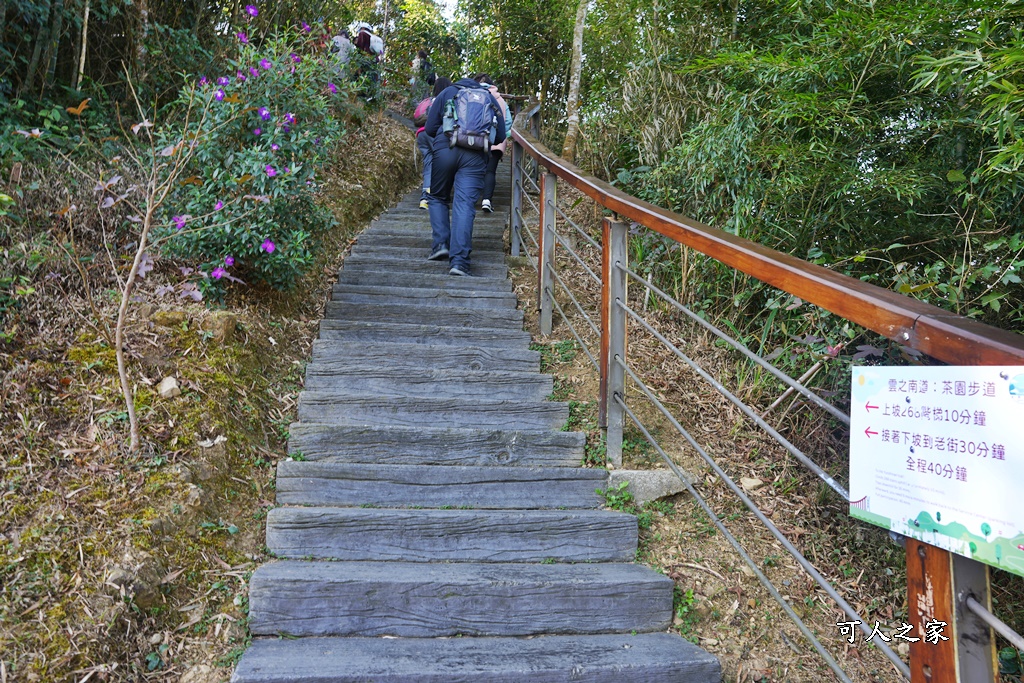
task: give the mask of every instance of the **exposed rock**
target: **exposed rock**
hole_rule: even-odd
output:
[[[151,532],[156,535],[169,535],[173,533],[175,528],[174,523],[165,518],[156,518],[149,521],[147,525]]]
[[[616,470],[609,473],[608,490],[614,490],[624,481],[629,483],[627,489],[638,503],[641,504],[680,493],[685,490],[685,486],[672,471],[664,470]]]
[[[176,397],[180,395],[181,391],[177,381],[174,377],[169,377],[164,378],[159,384],[157,388],[159,395],[163,398],[168,399]]]
[[[184,311],[176,310],[160,310],[153,312],[150,318],[156,325],[167,327],[174,327],[179,325],[186,320],[186,315]]]
[[[190,467],[195,478],[201,481],[207,481],[213,478],[217,472],[216,468],[208,462],[204,460],[199,460],[192,463]]]
[[[237,316],[227,311],[214,311],[202,322],[202,329],[213,333],[212,340],[219,343],[229,342],[233,339],[235,330],[237,325]]]
[[[219,683],[223,680],[224,676],[211,666],[203,664],[190,666],[181,676],[178,680],[178,683]]]
[[[200,487],[190,483],[186,503],[190,508],[197,509],[205,507],[209,501],[209,494]]]
[[[741,485],[747,492],[752,492],[757,490],[763,486],[763,481],[759,479],[755,478],[742,477],[740,480]]]
[[[152,556],[144,552],[133,549],[125,553],[120,563],[109,571],[105,582],[108,588],[117,594],[131,598],[138,607],[145,609],[156,605],[160,600],[159,586],[163,572],[161,567]]]

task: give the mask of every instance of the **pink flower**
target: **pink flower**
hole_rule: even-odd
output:
[[[268,237],[260,246],[260,250],[265,252],[269,254],[275,252],[276,246]]]
[[[199,83],[200,86],[204,86],[209,82],[206,76],[205,75],[200,78]]]
[[[254,67],[250,67],[249,70],[250,74],[254,77],[258,77],[259,75],[259,70]]]
[[[230,256],[226,256],[224,260],[225,266],[230,267],[234,266],[235,260],[233,257],[229,255]]]
[[[259,12],[256,6],[249,4],[251,5],[246,5],[245,9],[246,13],[252,17],[258,17]]]
[[[260,136],[262,132],[263,131],[259,128],[255,128],[252,133],[256,136]]]
[[[187,220],[187,216],[183,215],[177,215],[171,219],[177,230],[181,230],[185,227]]]
[[[270,61],[265,58],[260,60],[259,65],[262,69],[266,70],[270,70],[271,66],[272,66]]]
[[[245,32],[238,32],[236,35],[240,43],[245,44],[249,43],[248,42],[248,38]]]
[[[295,64],[301,63],[302,59],[300,56],[295,53],[290,53],[290,57]]]
[[[230,83],[230,79],[229,78],[225,76],[226,77],[221,77],[217,79],[217,84],[221,86],[226,86]]]
[[[264,120],[271,120],[271,114],[270,110],[266,107],[259,107],[258,112],[259,116]]]
[[[305,21],[301,21],[301,26],[304,32],[308,32],[307,33],[311,31],[311,27]]]
[[[338,90],[336,85],[333,82],[329,82],[327,86],[328,91],[332,94],[336,94]]]
[[[286,174],[290,173],[290,168],[288,167],[284,167],[283,172]]]
[[[270,165],[266,165],[265,167],[265,171],[268,177],[273,177],[277,175],[277,171]]]
[[[247,79],[246,75],[241,71],[238,71],[236,74],[237,79],[243,82],[245,82]]]
[[[218,280],[222,278],[227,272],[223,267],[218,267],[213,269],[210,275],[214,280]]]
[[[294,114],[289,112],[285,114],[285,118],[286,122],[290,124],[294,124],[296,120],[296,118]]]
[[[223,89],[217,89],[215,92],[215,99],[218,101],[222,101],[225,99],[226,95]]]
[[[219,211],[223,209],[224,205],[223,201],[219,201],[215,204],[214,209],[214,211]]]
[[[280,148],[278,144],[276,143],[272,143],[271,147],[272,151],[278,151]]]

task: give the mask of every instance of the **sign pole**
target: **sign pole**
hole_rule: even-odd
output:
[[[908,592],[908,617],[915,627],[913,636],[921,640],[910,643],[911,683],[983,683],[997,680],[996,653],[992,630],[966,607],[966,599],[970,596],[986,607],[990,604],[988,568],[982,564],[912,538],[906,538],[906,557]]]

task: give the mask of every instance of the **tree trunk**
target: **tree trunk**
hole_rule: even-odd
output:
[[[573,47],[570,71],[566,110],[568,127],[562,150],[561,156],[570,162],[574,162],[576,145],[579,129],[579,95],[582,67],[582,57],[584,26],[590,0],[579,0],[573,38]]]
[[[44,89],[53,84],[57,66],[59,49],[64,30],[64,17],[67,1],[55,3],[52,12],[52,20],[48,45],[48,57],[46,77],[41,87],[41,96]]]
[[[140,28],[137,40],[136,51],[136,81],[141,84],[145,81],[146,47],[146,41],[148,37],[149,25],[149,21],[148,0],[139,0],[137,4],[139,15]]]
[[[73,89],[78,90],[84,77],[85,63],[87,51],[88,31],[88,27],[90,11],[90,0],[86,0],[83,16],[80,51],[78,63],[73,83]]]
[[[49,17],[51,9],[50,3],[48,1],[43,12],[33,50],[26,73],[24,85],[24,90],[32,92],[34,88],[35,78],[42,54],[43,46],[47,39],[47,21]]]

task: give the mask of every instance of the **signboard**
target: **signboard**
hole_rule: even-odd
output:
[[[1024,367],[870,367],[852,368],[850,470],[850,516],[1017,574],[1024,574]]]

